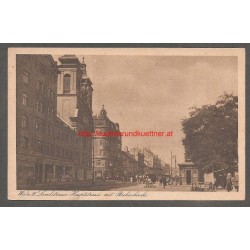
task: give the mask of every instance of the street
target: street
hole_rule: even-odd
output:
[[[176,185],[174,184],[170,185],[166,185],[164,190],[162,185],[158,182],[156,182],[148,187],[146,184],[134,182],[126,181],[128,182],[123,182],[119,180],[108,180],[106,181],[95,181],[94,185],[91,181],[79,182],[63,182],[55,183],[53,182],[41,184],[37,184],[34,186],[23,186],[18,190],[58,190],[69,191],[73,190],[84,191],[146,191],[153,192],[157,191],[170,192],[188,192],[192,191],[192,185]],[[226,192],[226,189],[218,188],[215,192]],[[236,192],[236,188],[233,188],[232,192]],[[210,192],[207,189],[206,192]]]
[[[180,191],[184,192],[185,191],[191,191],[191,186],[189,185],[167,185],[164,190],[163,185],[161,185],[157,182],[149,187],[146,186],[146,184],[139,184],[134,182],[130,185],[125,187],[124,186],[113,188],[112,188],[109,190],[116,191],[153,191],[151,192],[158,191],[168,191],[173,192]]]
[[[140,184],[136,182],[127,182],[123,183],[120,181],[109,180],[109,181],[102,182],[104,181],[97,181],[93,184],[92,185],[91,181],[82,183],[84,182],[54,183],[49,183],[37,185],[33,187],[24,187],[20,189],[26,190],[24,189],[35,190],[80,190],[80,191],[84,190],[89,191],[87,190],[96,191],[108,191],[106,190],[115,191],[168,191],[172,192],[181,191],[191,191],[191,186],[189,185],[167,185],[164,190],[164,188],[157,182],[149,187],[146,186],[146,184]]]

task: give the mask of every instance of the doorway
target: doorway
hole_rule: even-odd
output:
[[[186,182],[188,185],[191,184],[191,170],[186,170]]]
[[[41,182],[42,184],[42,164],[36,164],[35,167],[35,177],[36,183],[40,184]]]

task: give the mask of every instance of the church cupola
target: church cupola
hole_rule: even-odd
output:
[[[104,107],[104,104],[100,112],[100,116],[107,116],[107,113]]]

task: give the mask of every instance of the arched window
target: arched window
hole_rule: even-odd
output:
[[[65,94],[70,93],[70,84],[71,76],[69,74],[65,74],[64,76],[63,83],[63,93]]]
[[[28,84],[29,82],[29,73],[27,71],[23,71],[22,80],[22,81],[24,84]]]
[[[27,116],[23,115],[22,118],[21,124],[22,128],[27,128],[28,126],[28,120]]]
[[[22,98],[22,104],[25,106],[27,106],[28,100],[28,95],[25,93],[23,93]]]

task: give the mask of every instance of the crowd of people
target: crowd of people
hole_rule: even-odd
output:
[[[123,176],[119,175],[111,177],[106,176],[106,178],[102,177],[98,179],[96,177],[96,180],[108,181],[110,180],[117,181],[122,181],[122,183],[135,182],[139,184],[145,184],[145,188],[151,188],[156,187],[156,183],[164,189],[169,185],[181,185],[181,178],[178,176],[163,175],[147,174],[139,174],[135,175],[127,175]],[[226,177],[225,184],[222,188],[229,192],[234,190],[238,192],[238,181],[234,178],[232,176],[229,172]],[[216,191],[219,187],[215,177],[213,182],[209,183],[209,186],[206,186],[206,188],[200,189],[197,183],[192,183],[192,191]]]
[[[161,175],[157,176],[153,174],[145,174],[141,175],[137,175],[128,177],[122,177],[122,182],[136,182],[139,184],[145,184],[145,187],[148,188],[155,187],[156,182],[157,182],[165,189],[166,186],[169,185],[177,185],[182,183],[180,183],[180,179],[178,176],[172,177],[165,175]]]

